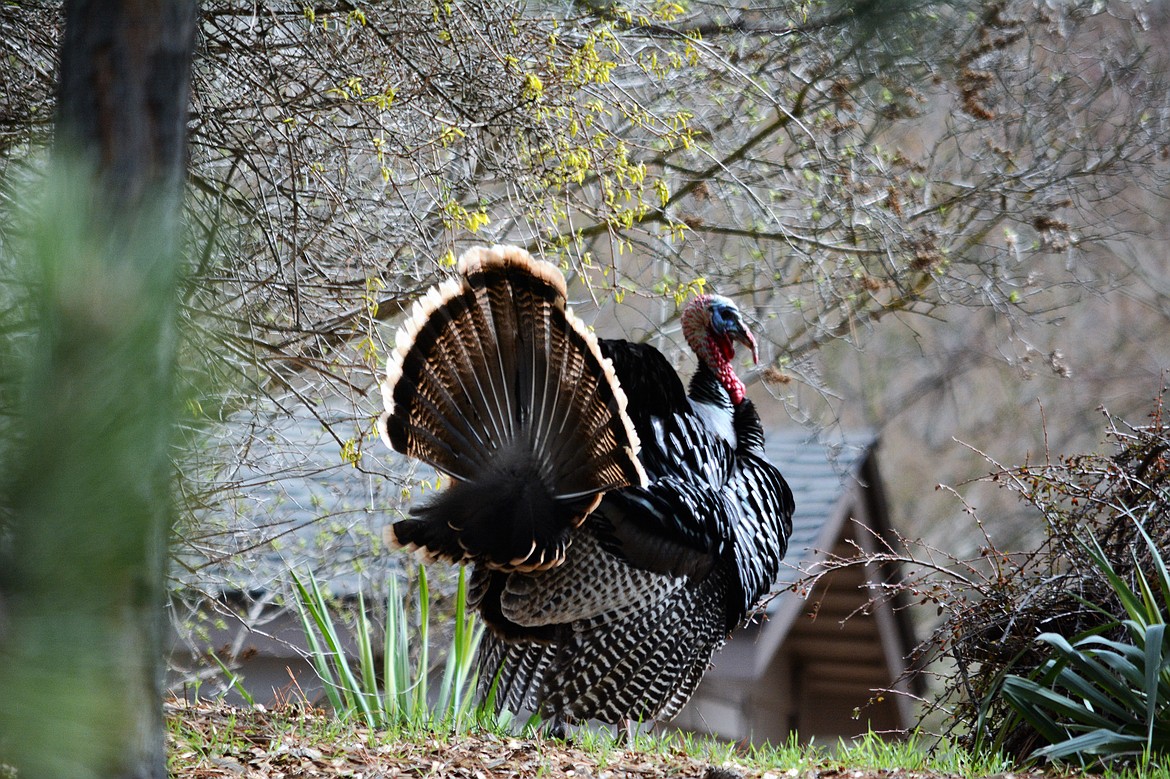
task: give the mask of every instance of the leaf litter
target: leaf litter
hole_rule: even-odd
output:
[[[604,751],[587,751],[570,741],[501,735],[488,732],[461,733],[416,733],[400,736],[337,721],[329,712],[292,704],[273,712],[261,707],[235,707],[219,702],[186,703],[173,701],[167,703],[169,774],[172,779],[374,779],[448,777],[455,779],[492,779],[499,777],[554,779],[959,779],[958,775],[898,769],[853,769],[829,762],[814,767],[766,768],[733,758],[718,764],[680,751],[647,753],[616,745]],[[996,779],[1041,779],[1052,776],[1038,771],[1002,775]]]

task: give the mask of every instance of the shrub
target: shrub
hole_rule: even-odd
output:
[[[991,478],[1014,491],[1044,519],[1048,535],[1037,551],[1014,557],[992,549],[987,553],[1003,565],[983,597],[949,613],[942,629],[952,642],[948,652],[955,661],[955,675],[950,681],[956,724],[976,723],[966,736],[972,746],[998,748],[1014,756],[1090,762],[1166,748],[1168,687],[1165,625],[1170,584],[1164,561],[1170,534],[1170,438],[1160,397],[1146,425],[1129,425],[1106,414],[1113,454],[1063,457],[1040,465],[998,470]]]
[[[1100,613],[1104,622],[1070,640],[1057,633],[1042,633],[1036,640],[1048,647],[1052,656],[1028,676],[1007,674],[1002,687],[1003,698],[1050,743],[1033,754],[1052,760],[1077,760],[1083,763],[1134,755],[1163,757],[1170,753],[1170,638],[1165,620],[1170,612],[1170,579],[1162,552],[1133,516],[1124,518],[1134,522],[1153,564],[1150,575],[1138,565],[1133,568],[1136,588],[1116,572],[1111,561],[1093,538],[1083,543],[1085,552],[1112,586],[1114,598],[1122,604],[1126,618],[1119,618],[1112,612],[1093,603],[1084,604]],[[1117,640],[1102,636],[1121,633]]]
[[[1045,524],[1046,536],[1034,551],[1006,552],[985,535],[977,554],[966,560],[946,551],[898,539],[905,549],[875,537],[876,553],[858,546],[852,555],[832,555],[796,586],[810,589],[819,578],[853,565],[899,566],[903,577],[886,582],[872,597],[935,608],[938,619],[929,636],[918,645],[909,665],[914,670],[929,667],[937,682],[933,697],[926,701],[922,724],[977,754],[992,750],[1021,761],[1038,758],[1103,762],[1136,754],[1165,753],[1168,709],[1166,616],[1170,587],[1164,568],[1170,539],[1170,437],[1160,396],[1146,424],[1130,425],[1105,412],[1111,453],[1068,456],[1010,468],[988,459],[995,469],[988,479],[1017,493]],[[983,531],[976,512],[968,507],[978,533]]]

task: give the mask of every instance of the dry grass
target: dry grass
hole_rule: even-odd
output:
[[[322,711],[288,707],[277,712],[235,708],[220,704],[168,704],[170,775],[176,779],[210,779],[217,778],[314,779],[321,777],[465,777],[472,779],[499,777],[630,779],[675,779],[683,776],[698,779],[930,779],[960,779],[961,774],[889,767],[856,767],[822,755],[813,760],[795,758],[791,765],[776,765],[725,745],[721,753],[701,747],[695,750],[680,740],[670,747],[644,751],[609,743],[602,745],[481,733],[460,735],[428,734],[391,735],[341,723]],[[1052,779],[1058,775],[1024,771],[1013,776],[1022,779]]]
[[[395,777],[399,776],[494,777],[702,777],[710,765],[687,755],[655,755],[617,751],[604,754],[567,743],[539,738],[517,738],[484,733],[471,735],[413,734],[399,738],[370,732],[363,727],[342,725],[322,711],[284,710],[278,713],[234,708],[219,704],[203,704],[196,706],[168,705],[170,774],[177,779],[210,779],[214,777]]]

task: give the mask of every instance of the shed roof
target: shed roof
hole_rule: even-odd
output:
[[[857,531],[846,524],[855,519],[886,543],[897,546],[897,539],[892,530],[875,456],[879,440],[873,432],[859,431],[844,435],[838,443],[829,443],[791,432],[779,432],[767,441],[768,455],[784,474],[793,491],[796,507],[790,544],[775,585],[778,596],[771,599],[766,606],[766,620],[747,626],[754,635],[753,663],[755,675],[761,674],[787,639],[804,608],[807,594],[789,587],[811,571],[848,536]],[[914,645],[914,634],[900,593],[893,593],[891,602],[878,608],[889,618],[885,638],[891,642],[886,649],[888,662],[904,667],[904,660]],[[890,581],[900,577],[896,564],[889,564],[880,575]],[[920,686],[921,679],[911,680],[915,689]]]
[[[862,481],[862,465],[877,446],[877,436],[868,430],[846,433],[838,442],[827,442],[800,430],[782,430],[768,434],[766,450],[770,459],[780,470],[792,490],[795,502],[792,533],[787,552],[777,579],[779,588],[800,578],[800,571],[812,562],[817,550],[826,549],[826,542],[837,533],[841,499],[851,483]]]

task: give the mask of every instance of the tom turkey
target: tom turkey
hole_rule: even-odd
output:
[[[428,291],[399,333],[382,388],[386,410],[378,422],[382,438],[397,451],[426,462],[451,478],[452,486],[391,526],[391,542],[433,558],[473,565],[470,598],[490,629],[480,649],[481,693],[495,685],[497,706],[536,710],[559,726],[576,721],[666,720],[674,716],[691,696],[717,650],[770,589],[790,535],[793,497],[782,475],[765,457],[761,422],[732,365],[737,342],[757,356],[755,341],[731,300],[710,294],[694,298],[682,313],[683,334],[700,361],[688,392],[663,354],[648,345],[596,338],[567,307],[565,280],[558,269],[514,247],[473,248],[458,261],[459,275]]]

